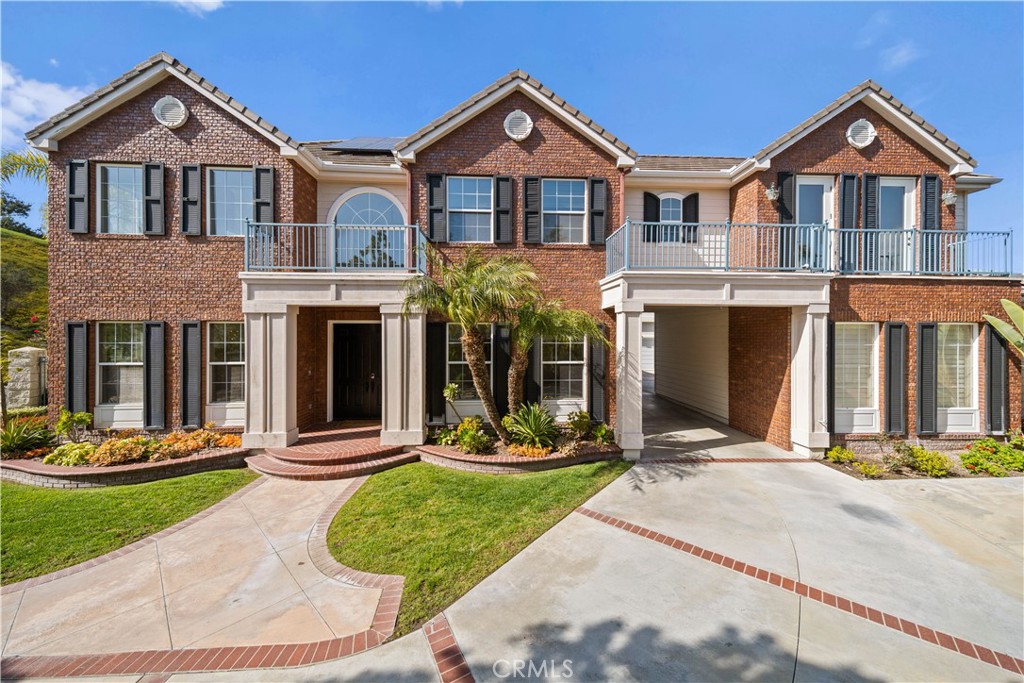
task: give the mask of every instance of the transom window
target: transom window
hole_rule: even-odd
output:
[[[942,409],[973,409],[975,405],[975,326],[971,324],[954,324],[937,324],[937,353],[938,357],[937,374],[937,408]]]
[[[210,168],[208,172],[208,207],[208,234],[213,235],[244,235],[247,220],[253,220],[253,169]]]
[[[229,323],[211,322],[208,327],[209,403],[240,403],[245,401],[245,339],[243,323]]]
[[[447,327],[447,361],[448,383],[457,385],[459,389],[457,400],[479,400],[479,396],[474,385],[468,363],[464,356],[461,342],[462,328],[459,324],[449,323]],[[484,337],[484,351],[489,379],[492,373],[493,347],[491,325],[481,325],[480,330]]]
[[[543,224],[542,237],[544,243],[582,243],[584,239],[584,226],[586,215],[586,182],[582,180],[544,179],[542,183],[542,204]]]
[[[404,224],[401,212],[394,202],[384,195],[374,192],[363,192],[348,199],[339,207],[335,219],[335,225],[370,226],[399,226]]]
[[[492,242],[493,178],[449,177],[447,181],[448,237],[451,242]]]
[[[99,405],[118,405],[141,406],[143,402],[143,323],[132,323],[111,322],[98,324],[97,336],[99,381]]]
[[[544,400],[584,399],[584,380],[585,344],[583,340],[575,341],[562,341],[542,338],[540,342],[541,346],[541,376],[542,395]]]
[[[143,168],[139,166],[101,165],[98,173],[99,193],[99,232],[113,234],[130,234],[143,232]]]

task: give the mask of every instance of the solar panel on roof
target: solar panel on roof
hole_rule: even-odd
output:
[[[374,151],[381,152],[385,152],[393,150],[396,144],[402,140],[402,138],[394,137],[356,137],[349,139],[340,141],[324,147],[323,150],[334,151],[358,151],[369,152]]]

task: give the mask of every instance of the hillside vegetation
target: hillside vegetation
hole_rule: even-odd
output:
[[[45,347],[48,297],[47,280],[47,240],[0,228],[0,320],[3,333],[3,351],[28,345]]]

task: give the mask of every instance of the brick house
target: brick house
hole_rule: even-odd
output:
[[[313,424],[348,418],[381,420],[383,444],[420,445],[428,426],[453,419],[440,393],[447,382],[461,387],[460,413],[480,412],[454,327],[419,313],[403,314],[403,286],[425,268],[423,246],[457,257],[471,243],[488,253],[513,252],[535,264],[547,295],[591,312],[608,330],[615,347],[539,340],[528,374],[526,400],[542,400],[560,415],[582,408],[615,425],[618,443],[633,457],[643,445],[643,357],[653,321],[655,393],[799,454],[821,453],[830,444],[890,433],[913,438],[958,439],[1021,425],[1021,363],[983,322],[983,313],[1000,313],[1000,298],[1020,299],[1020,279],[1011,275],[1010,233],[966,230],[969,197],[1000,181],[977,172],[974,158],[879,86],[865,81],[751,157],[643,156],[520,70],[512,72],[407,138],[361,138],[298,142],[167,54],[160,53],[28,133],[29,143],[50,155],[50,394],[56,404],[93,412],[97,427],[168,429],[214,423],[239,429],[248,448],[284,447]],[[492,326],[488,351],[496,394],[502,395],[509,353],[503,328]]]

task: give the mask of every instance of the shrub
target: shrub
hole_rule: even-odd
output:
[[[946,456],[936,451],[931,451],[920,446],[903,443],[894,444],[894,453],[883,457],[883,462],[887,470],[893,471],[904,469],[912,470],[930,477],[944,477],[948,475],[953,466],[952,461]]]
[[[9,420],[0,432],[0,455],[5,459],[19,458],[24,457],[26,452],[49,446],[55,442],[54,434],[44,426],[37,426],[24,420]]]
[[[8,412],[8,418],[34,417],[46,417],[48,409],[47,406],[40,406],[36,407],[25,407],[9,409]]]
[[[599,423],[592,430],[592,437],[596,445],[606,445],[612,443],[614,440],[614,432],[607,424]]]
[[[216,446],[220,448],[239,448],[242,444],[241,436],[236,434],[223,434],[217,439]]]
[[[458,442],[458,435],[457,431],[446,427],[443,427],[437,431],[435,438],[436,444],[443,446],[455,446]]]
[[[92,422],[92,415],[87,412],[70,413],[66,408],[62,408],[60,415],[55,426],[55,432],[59,435],[73,442],[79,442],[83,440],[86,432]]]
[[[161,442],[142,436],[138,436],[125,439],[112,439],[104,442],[90,455],[90,462],[99,466],[109,466],[130,463],[148,459],[160,450]]]
[[[513,444],[508,447],[508,452],[513,455],[524,457],[539,458],[549,455],[553,450],[549,447],[538,447],[529,445]]]
[[[59,446],[43,459],[43,463],[48,464],[67,466],[81,466],[90,464],[90,456],[97,450],[97,446],[88,442],[77,443],[71,442]]]
[[[30,427],[38,429],[44,429],[48,428],[47,422],[45,416],[21,416],[10,418],[11,420]]]
[[[1008,471],[1024,471],[1024,448],[1017,446],[1017,435],[1011,434],[1009,442],[999,442],[992,438],[983,438],[970,444],[967,452],[960,455],[961,462],[970,473],[986,472],[993,476],[1006,476]]]
[[[590,435],[592,426],[591,415],[586,411],[583,410],[570,413],[568,417],[568,428],[571,434],[577,439],[585,439]]]
[[[470,454],[477,454],[488,450],[493,444],[491,437],[483,431],[483,421],[479,416],[471,416],[463,419],[454,432],[454,441],[463,452]]]
[[[838,464],[848,464],[853,463],[856,459],[855,454],[850,450],[840,446],[834,446],[826,452],[825,457],[831,462]]]
[[[509,420],[508,430],[513,442],[522,445],[530,445],[538,447],[552,447],[559,434],[559,430],[550,412],[543,405],[536,403],[529,403],[523,405]]]
[[[865,478],[872,479],[879,478],[886,472],[883,468],[875,464],[862,461],[852,461],[852,466],[862,474]]]

